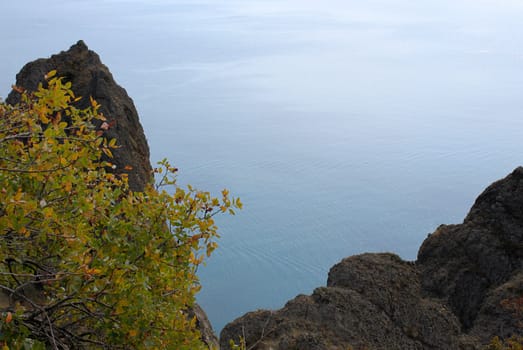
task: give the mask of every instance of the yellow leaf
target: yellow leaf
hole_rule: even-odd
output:
[[[87,269],[86,272],[87,274],[92,275],[99,274],[101,273],[101,269],[95,268],[90,268],[92,269]]]
[[[133,329],[134,330],[130,330],[129,332],[129,336],[134,337],[136,337],[138,333],[137,331]]]
[[[103,153],[107,155],[108,157],[113,158],[113,155],[111,151],[107,148],[102,148]]]
[[[49,219],[50,218],[54,215],[54,211],[52,207],[45,207],[42,211],[44,215],[45,219]]]
[[[47,124],[51,121],[47,118],[47,109],[46,107],[42,107],[42,108],[39,112],[40,121],[45,124]]]
[[[57,72],[56,70],[52,70],[49,72],[44,76],[46,80],[47,80],[55,76]]]
[[[17,191],[16,195],[13,198],[13,199],[15,202],[19,202],[22,199],[23,193],[20,187]]]
[[[236,206],[240,209],[242,209],[243,208],[243,204],[240,200],[240,198],[237,198],[236,201]]]

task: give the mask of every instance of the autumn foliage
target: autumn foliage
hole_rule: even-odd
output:
[[[9,349],[43,348],[66,349],[202,349],[194,319],[189,319],[184,310],[193,303],[199,287],[195,273],[198,266],[216,247],[217,228],[213,219],[215,214],[225,212],[232,213],[242,205],[239,199],[230,198],[225,189],[219,199],[190,187],[183,189],[176,185],[176,169],[163,160],[155,171],[158,185],[149,184],[143,192],[133,192],[128,189],[126,176],[109,170],[115,166],[105,160],[118,145],[116,140],[106,140],[98,125],[105,125],[96,100],[85,110],[75,109],[74,104],[79,98],[74,96],[70,85],[50,72],[47,77],[47,88],[41,87],[34,93],[23,93],[21,102],[15,106],[0,104],[0,255],[0,344]]]

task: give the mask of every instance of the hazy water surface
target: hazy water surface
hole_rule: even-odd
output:
[[[369,251],[395,251],[406,259],[414,259],[421,241],[441,223],[459,223],[483,188],[521,164],[523,144],[523,50],[523,3],[516,1],[431,0],[417,3],[405,0],[341,1],[284,0],[280,1],[85,0],[3,1],[0,16],[1,47],[0,95],[6,96],[17,72],[25,62],[64,50],[81,38],[95,50],[135,101],[151,147],[153,161],[167,156],[181,169],[180,181],[217,192],[225,186],[244,200],[245,208],[236,218],[221,218],[220,248],[200,272],[203,288],[199,299],[218,331],[229,321],[252,309],[281,307],[286,300],[325,283],[329,267],[347,255]]]

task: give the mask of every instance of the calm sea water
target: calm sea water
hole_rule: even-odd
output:
[[[225,186],[244,201],[245,209],[234,218],[220,218],[221,231],[220,248],[200,271],[203,289],[198,298],[217,330],[241,314],[259,308],[277,308],[299,293],[307,293],[325,283],[329,267],[347,255],[370,251],[394,251],[406,259],[415,259],[421,241],[441,223],[459,223],[483,188],[522,163],[523,89],[523,3],[515,1],[430,0],[415,4],[406,0],[343,1],[275,0],[189,0],[95,0],[3,1],[0,13],[0,95],[5,97],[21,65],[38,57],[47,57],[82,39],[96,52],[134,99],[151,146],[153,160],[169,157],[181,170],[180,182],[217,192]]]

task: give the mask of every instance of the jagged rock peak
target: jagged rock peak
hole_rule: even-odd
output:
[[[139,191],[152,179],[152,169],[149,158],[149,147],[133,101],[122,87],[117,84],[108,68],[101,61],[99,56],[93,51],[89,50],[84,41],[80,40],[69,49],[46,59],[38,59],[25,65],[16,77],[16,85],[30,91],[35,91],[40,83],[44,83],[44,75],[52,70],[57,70],[57,75],[72,83],[72,88],[76,96],[83,97],[76,105],[80,108],[84,108],[90,105],[89,96],[93,97],[101,106],[100,111],[115,125],[105,133],[107,138],[116,138],[121,147],[113,152],[114,158],[110,161],[117,166],[117,172],[125,172],[129,174],[129,185],[132,190]],[[19,102],[20,94],[13,89],[5,101],[10,104],[15,104]],[[130,166],[133,170],[126,170],[126,166]]]
[[[72,46],[71,45],[71,49],[76,48],[78,48],[82,50],[88,50],[88,48],[84,41],[80,39],[80,40],[76,41],[78,42]]]

